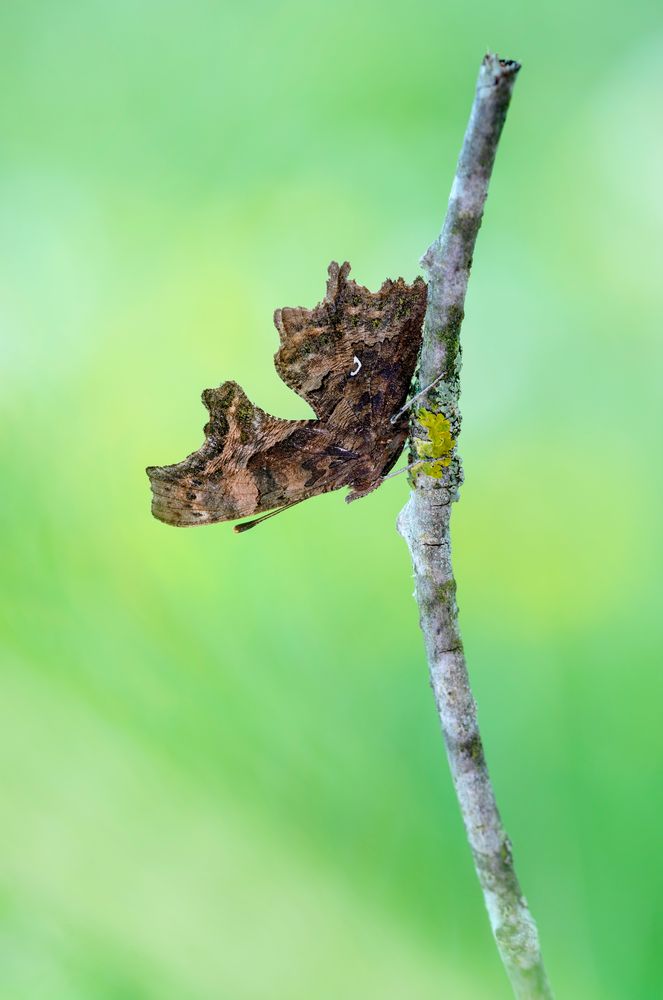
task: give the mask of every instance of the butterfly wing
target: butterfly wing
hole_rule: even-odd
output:
[[[329,265],[326,296],[314,309],[286,308],[275,311],[274,320],[281,339],[281,346],[275,357],[275,367],[283,381],[310,404],[318,417],[341,431],[350,448],[373,449],[376,437],[383,437],[384,426],[406,401],[421,342],[421,328],[426,305],[426,285],[420,278],[408,286],[401,277],[396,281],[387,280],[376,293],[348,279],[350,265],[333,262]]]
[[[389,418],[404,405],[418,355],[427,288],[420,278],[410,286],[401,279],[385,282],[375,294],[348,279],[349,264],[331,263],[325,299],[312,310],[284,308],[275,313],[275,322],[282,341],[274,361],[282,380],[310,404],[319,419],[292,421],[275,418],[253,405],[236,382],[227,382],[202,394],[210,416],[202,447],[177,465],[148,468],[153,494],[152,512],[168,524],[183,526],[230,520],[267,511],[348,485],[352,488],[349,500],[373,490],[394,464],[403,447],[407,431],[407,417],[392,425]]]
[[[186,526],[230,520],[265,511],[337,488],[347,482],[346,476],[364,475],[362,458],[335,444],[332,434],[316,420],[290,421],[273,417],[253,405],[237,383],[227,382],[217,388],[205,390],[202,399],[210,414],[202,447],[177,465],[147,468],[153,492],[152,511],[155,517],[171,525]]]

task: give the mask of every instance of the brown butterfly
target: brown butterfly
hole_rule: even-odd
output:
[[[285,420],[269,415],[251,403],[239,385],[231,380],[201,395],[210,415],[203,446],[177,465],[147,468],[153,492],[152,512],[156,518],[176,526],[206,524],[268,511],[267,517],[309,497],[350,486],[349,502],[377,488],[402,452],[408,430],[408,415],[399,412],[406,401],[421,342],[421,330],[426,304],[426,285],[420,277],[410,286],[403,279],[387,280],[375,294],[348,279],[349,263],[329,265],[326,297],[314,309],[286,308],[275,311],[274,320],[282,342],[275,358],[276,370],[284,382],[312,406],[317,419]],[[235,527],[236,532],[253,526],[264,517]]]

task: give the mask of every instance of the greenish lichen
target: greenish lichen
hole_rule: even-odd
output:
[[[464,316],[464,307],[457,305],[449,305],[447,312],[447,321],[443,328],[439,331],[438,336],[445,344],[450,345],[457,343],[459,339],[460,331]]]
[[[481,224],[481,214],[471,213],[459,213],[454,217],[451,229],[451,234],[459,239],[463,247],[473,247],[476,241],[476,237]]]
[[[500,853],[501,859],[504,865],[510,865],[512,860],[511,856],[511,852],[510,843],[506,837],[502,844],[500,849]]]
[[[418,458],[432,459],[432,461],[422,463],[420,470],[433,478],[438,479],[442,478],[444,471],[451,463],[453,453],[456,443],[451,434],[451,428],[449,420],[442,414],[420,408],[417,414],[418,423],[428,432],[428,440],[415,438],[413,443]]]
[[[464,746],[465,751],[474,762],[483,761],[484,753],[480,736],[476,732],[467,742]]]
[[[448,605],[451,601],[455,599],[456,591],[456,583],[453,578],[439,585],[437,589],[437,597],[440,603],[443,607]]]
[[[441,366],[441,372],[448,392],[454,395],[458,395],[458,381],[460,372],[461,360],[460,329],[464,318],[464,311],[462,306],[450,305],[446,313],[446,323],[435,331],[434,336],[444,348],[444,356]]]

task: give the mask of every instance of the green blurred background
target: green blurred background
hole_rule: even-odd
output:
[[[660,427],[663,193],[663,13],[658,2],[387,2],[37,2],[5,2],[0,13],[1,417],[0,974],[1,1000],[478,1000],[508,997],[454,801],[427,678],[406,548],[393,526],[408,491],[404,477],[348,508],[339,493],[319,498],[240,538],[225,525],[180,532],[151,519],[145,465],[178,461],[202,441],[201,389],[235,377],[259,405],[284,417],[307,416],[307,408],[275,376],[273,308],[319,301],[329,259],[350,259],[356,279],[374,288],[387,276],[415,277],[418,259],[440,227],[481,55],[488,46],[524,62],[500,152],[468,295],[463,380],[465,488],[455,513],[454,538],[463,628],[494,781],[559,998],[648,1000],[663,995],[660,759]]]

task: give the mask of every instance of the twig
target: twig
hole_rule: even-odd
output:
[[[430,464],[413,474],[413,490],[397,524],[409,547],[413,562],[421,627],[424,635],[431,678],[453,780],[495,939],[516,997],[531,1000],[553,997],[542,962],[537,929],[516,877],[510,843],[502,825],[486,764],[459,628],[455,578],[452,570],[449,527],[452,501],[457,500],[463,471],[454,447],[460,431],[459,392],[460,334],[467,283],[495,156],[519,66],[489,53],[481,65],[474,102],[457,168],[443,230],[421,261],[429,280],[418,384],[431,387],[424,393],[429,404],[416,412],[411,429],[412,457],[426,455]],[[442,425],[446,433],[435,436],[431,428]]]

